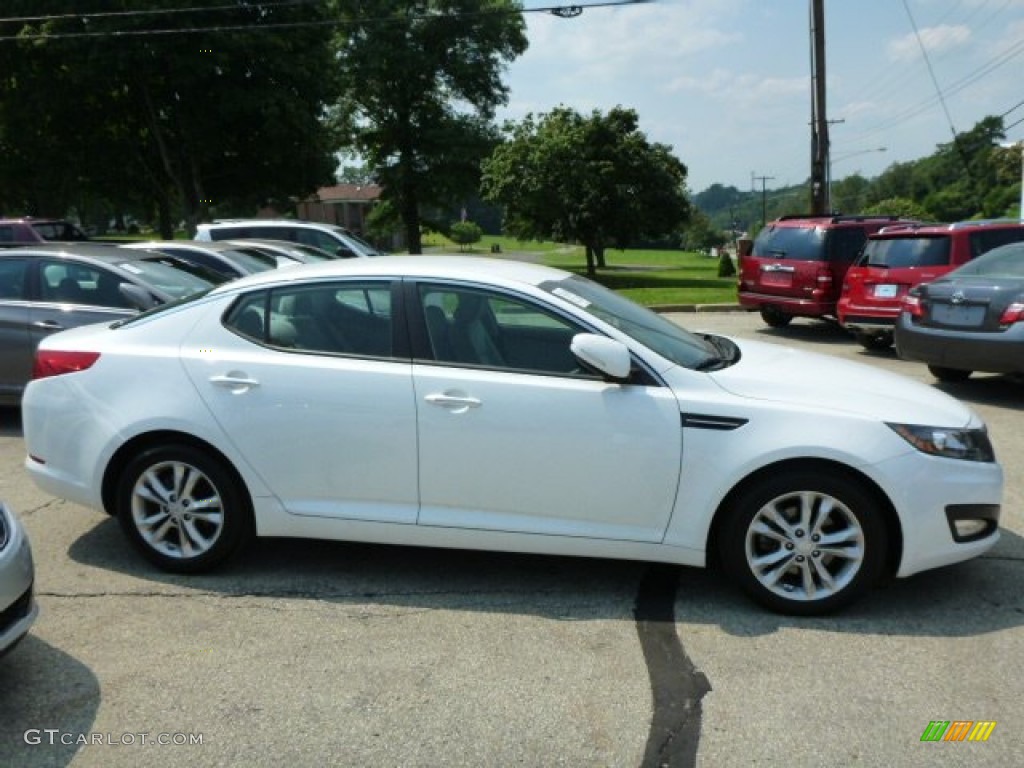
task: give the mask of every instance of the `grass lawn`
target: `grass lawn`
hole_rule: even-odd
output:
[[[718,260],[691,252],[630,249],[624,251],[606,250],[607,269],[597,271],[596,281],[627,296],[638,303],[649,306],[691,304],[736,303],[736,277],[721,278],[717,276]],[[544,242],[522,242],[506,237],[486,236],[466,252],[471,254],[490,255],[492,246],[497,244],[503,254],[517,256],[580,274],[587,274],[583,247]],[[424,245],[457,252],[459,248],[438,234],[424,240]]]

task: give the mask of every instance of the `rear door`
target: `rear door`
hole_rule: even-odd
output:
[[[0,356],[0,397],[7,398],[18,396],[31,375],[35,346],[29,328],[28,279],[30,260],[18,258],[0,258]]]
[[[822,228],[806,226],[775,226],[765,228],[754,242],[751,255],[743,259],[743,280],[753,292],[784,299],[802,300],[810,298],[804,286],[813,286],[825,254],[825,232]]]

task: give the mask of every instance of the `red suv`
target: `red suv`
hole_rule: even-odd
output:
[[[979,220],[939,225],[904,225],[888,227],[870,236],[861,256],[846,275],[838,305],[838,316],[841,324],[853,333],[858,342],[867,349],[886,349],[892,345],[894,328],[903,298],[914,285],[934,280],[960,265],[995,247],[1013,242],[1024,241],[1024,223],[1016,220]]]
[[[896,217],[818,215],[783,216],[765,226],[754,241],[750,254],[740,256],[738,295],[740,305],[750,310],[759,310],[764,321],[772,327],[784,327],[795,317],[835,317],[840,288],[847,270],[857,257],[869,234],[901,220]]]

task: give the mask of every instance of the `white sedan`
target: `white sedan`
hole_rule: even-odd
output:
[[[877,369],[755,342],[696,335],[586,279],[535,265],[468,257],[392,257],[328,262],[250,276],[118,323],[70,330],[43,340],[22,406],[28,470],[44,491],[115,515],[142,555],[168,571],[196,572],[219,564],[254,534],[646,560],[701,567],[714,557],[749,594],[771,609],[798,614],[822,613],[843,606],[887,573],[902,576],[978,556],[996,543],[1003,478],[981,419],[961,403],[932,388]]]

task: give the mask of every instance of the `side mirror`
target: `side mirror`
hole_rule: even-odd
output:
[[[136,285],[122,281],[119,286],[119,291],[128,301],[133,307],[143,311],[154,307],[158,303],[150,293],[144,289]]]
[[[629,350],[623,343],[607,337],[588,333],[580,333],[573,337],[570,347],[571,352],[582,365],[611,380],[624,381],[629,378],[632,367],[632,360]]]

